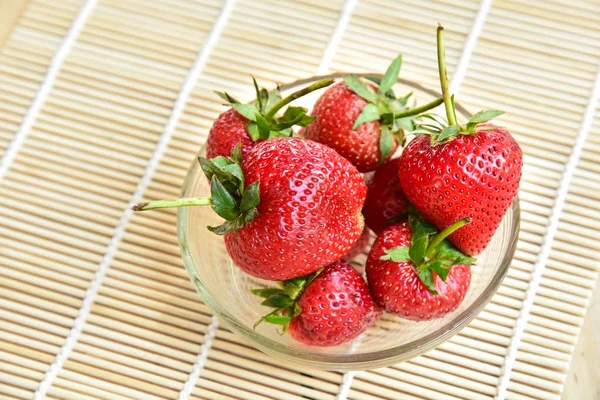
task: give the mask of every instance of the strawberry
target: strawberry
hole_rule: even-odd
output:
[[[508,131],[485,122],[503,113],[502,111],[490,110],[481,111],[473,116],[464,127],[457,123],[453,97],[448,93],[448,83],[445,66],[443,42],[443,29],[440,25],[438,29],[438,53],[440,77],[448,124],[440,117],[424,115],[434,122],[419,126],[413,133],[422,134],[408,144],[401,157],[399,175],[403,191],[412,204],[440,230],[458,219],[470,217],[473,222],[455,232],[448,238],[459,250],[469,255],[476,255],[485,249],[502,220],[504,215],[517,193],[521,176],[522,152],[519,146]]]
[[[260,289],[251,291],[255,294],[266,299],[262,304],[271,307],[275,307],[275,310],[262,317],[255,326],[264,321],[283,326],[283,332],[288,332],[296,340],[312,346],[336,346],[355,338],[373,324],[381,313],[375,305],[366,283],[362,276],[348,264],[344,262],[336,262],[308,276],[280,282],[281,289]]]
[[[141,211],[156,208],[202,205],[211,205],[214,211],[226,220],[221,226],[208,228],[218,234],[223,235],[227,250],[236,265],[249,274],[266,280],[284,280],[308,274],[343,257],[360,237],[364,226],[361,210],[366,194],[366,186],[359,172],[345,159],[328,147],[312,141],[299,138],[274,138],[259,143],[243,158],[241,154],[241,144],[235,147],[231,157],[217,157],[210,160],[200,157],[200,163],[205,174],[211,182],[211,198],[186,198],[174,200],[160,200],[136,205],[133,210]]]
[[[399,144],[403,143],[403,129],[413,130],[413,126],[410,117],[441,104],[441,98],[422,107],[408,109],[407,105],[410,95],[397,99],[391,89],[397,81],[403,57],[398,56],[391,64],[377,87],[371,83],[367,83],[355,76],[347,76],[343,82],[331,86],[316,102],[311,113],[316,119],[306,128],[305,137],[327,145],[352,162],[360,172],[372,171],[389,159]]]
[[[351,261],[351,260],[364,252],[368,246],[370,238],[370,232],[369,228],[365,227],[361,235],[352,247],[342,258],[342,260],[347,261]],[[364,211],[364,206],[363,209]]]
[[[400,163],[400,159],[393,159],[377,169],[373,177],[367,185],[368,189],[367,195],[363,209],[363,214],[365,218],[365,224],[378,235],[387,225],[401,218],[406,217],[408,202],[404,194],[400,185],[398,172]]]
[[[282,99],[280,95],[279,87],[269,92],[264,89],[259,89],[257,81],[253,78],[256,95],[256,100],[249,104],[243,104],[225,92],[215,92],[232,107],[220,115],[213,123],[206,142],[206,157],[211,158],[219,156],[229,156],[235,145],[240,142],[242,143],[242,155],[246,154],[254,145],[258,141],[276,137],[288,137],[294,135],[291,127],[295,125],[305,126],[315,118],[306,115],[307,109],[300,107],[288,107],[281,117],[276,116],[277,112],[292,101],[313,91],[328,86],[334,82],[330,79],[319,81]]]
[[[461,220],[429,241],[430,236],[436,232],[435,228],[422,220],[412,216],[407,220],[387,227],[378,237],[372,247],[367,259],[366,272],[370,290],[378,306],[407,319],[416,320],[427,320],[441,317],[457,308],[464,298],[469,287],[471,276],[470,265],[476,260],[466,256],[457,250],[444,238],[455,229],[465,224],[469,220]]]

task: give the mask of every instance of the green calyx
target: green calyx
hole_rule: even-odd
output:
[[[432,145],[448,142],[459,135],[471,135],[483,129],[479,125],[489,121],[503,114],[505,111],[495,110],[483,110],[477,113],[464,125],[460,125],[457,120],[456,108],[454,101],[454,95],[450,94],[448,77],[445,58],[445,51],[444,28],[440,24],[437,29],[437,46],[438,66],[440,82],[446,114],[446,118],[432,114],[424,114],[419,116],[420,121],[427,120],[423,122],[417,122],[416,129],[411,132],[414,134],[426,134],[430,135]]]
[[[423,217],[410,214],[409,221],[412,233],[410,246],[401,246],[385,251],[385,255],[379,258],[383,260],[389,260],[395,262],[411,261],[415,266],[417,274],[422,282],[432,294],[438,295],[435,286],[435,274],[445,281],[452,266],[461,264],[470,265],[474,264],[476,259],[465,255],[454,247],[446,238],[453,232],[470,222],[469,218],[461,219],[439,233],[433,226],[425,221]]]
[[[267,322],[277,325],[282,326],[282,334],[286,333],[290,321],[301,313],[302,310],[297,303],[306,287],[323,271],[323,268],[313,273],[300,277],[278,282],[279,288],[273,288],[257,289],[251,290],[252,293],[265,299],[261,304],[265,306],[274,308],[274,310],[263,316],[255,323],[254,328],[263,322]]]
[[[228,94],[223,92],[214,92],[223,99],[240,114],[249,120],[246,129],[249,135],[253,141],[261,140],[278,137],[291,137],[294,133],[291,126],[306,126],[314,120],[314,117],[307,115],[308,110],[302,107],[292,106],[288,107],[280,117],[277,116],[278,111],[291,102],[311,92],[331,85],[335,80],[329,79],[322,80],[289,95],[284,98],[281,97],[279,85],[276,89],[269,91],[259,87],[255,79],[252,77],[256,95],[256,99],[252,102],[247,104],[243,104]]]
[[[233,230],[237,230],[254,219],[259,213],[257,207],[260,202],[260,190],[259,181],[254,182],[246,187],[244,175],[241,168],[242,158],[241,143],[238,143],[233,149],[230,157],[219,156],[209,159],[202,157],[198,158],[202,170],[211,183],[211,197],[182,198],[170,200],[158,200],[138,204],[133,207],[133,211],[143,211],[162,208],[174,208],[192,206],[205,206],[210,205],[217,214],[226,220],[223,224],[215,227],[206,227],[211,231],[219,235],[223,235]]]
[[[260,202],[260,190],[259,181],[254,182],[246,187],[244,175],[241,168],[242,156],[240,142],[234,148],[230,157],[217,156],[211,159],[199,157],[199,163],[204,173],[211,183],[211,191],[212,209],[220,216],[227,221],[216,227],[208,227],[209,230],[219,235],[223,235],[233,230],[238,230],[246,224],[251,222],[259,213],[256,207]]]
[[[374,77],[366,77],[370,81],[375,82],[378,86],[377,92],[368,84],[356,76],[349,76],[344,79],[347,86],[359,96],[368,102],[355,121],[352,128],[354,130],[364,123],[375,121],[380,121],[381,127],[381,132],[379,145],[381,154],[380,163],[384,163],[387,157],[391,153],[396,138],[402,146],[405,139],[405,131],[411,131],[415,129],[412,117],[439,105],[444,101],[440,98],[420,107],[409,106],[409,101],[412,96],[412,92],[401,98],[397,98],[392,89],[398,79],[402,62],[402,56],[400,55],[394,59],[381,79]]]

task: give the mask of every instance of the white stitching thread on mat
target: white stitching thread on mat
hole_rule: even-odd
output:
[[[358,0],[346,0],[344,4],[334,32],[329,42],[319,66],[317,70],[317,74],[323,74],[327,72],[347,27],[349,23],[350,19]],[[349,391],[354,376],[354,372],[346,372],[343,375],[336,400],[345,400]]]
[[[337,25],[329,41],[323,57],[317,70],[317,74],[325,74],[329,69],[331,63],[348,24],[351,16],[358,0],[345,0]]]
[[[526,293],[526,297],[520,314],[506,359],[497,391],[497,400],[505,400],[512,370],[516,361],[519,346],[522,340],[530,313],[534,303],[536,293],[540,285],[558,228],[559,222],[568,192],[569,187],[591,128],[596,109],[600,104],[600,67],[599,69],[584,117],[581,128],[563,174],[553,209],[549,227],[544,238],[543,246],[538,259],[533,269],[532,278]]]
[[[201,347],[201,351],[198,355],[197,360],[188,379],[179,395],[179,400],[187,400],[200,376],[208,357],[209,350],[211,349],[214,337],[219,326],[219,320],[213,315],[212,321],[204,337],[204,343]]]
[[[344,374],[342,378],[342,383],[341,383],[339,392],[335,399],[336,400],[346,400],[353,382],[355,371],[349,371],[345,373]]]
[[[485,21],[490,9],[492,0],[482,0],[472,29],[468,37],[456,71],[455,72],[451,84],[451,92],[456,93],[463,81],[473,52],[478,39],[483,29]],[[355,373],[352,371],[344,373],[338,394],[335,400],[347,400],[347,396],[351,388]]]
[[[124,233],[127,224],[133,214],[132,206],[141,201],[145,190],[151,182],[152,177],[163,155],[167,149],[170,140],[181,117],[188,99],[220,35],[232,9],[234,0],[227,0],[205,43],[200,50],[194,63],[187,75],[184,83],[175,103],[168,121],[145,171],[144,175],[120,220],[103,259],[87,291],[77,317],[66,341],[44,378],[35,394],[35,400],[40,400],[44,399],[49,388],[71,353],[73,348],[81,333],[85,322],[91,310],[92,305],[97,295],[103,279],[110,266]]]
[[[346,371],[342,377],[342,381],[340,385],[338,394],[335,398],[335,400],[346,400],[352,385],[353,380],[355,375],[355,371]],[[356,348],[362,341],[365,336],[362,335],[352,342],[352,344],[349,351],[353,353]]]
[[[479,7],[474,24],[465,44],[459,63],[454,73],[450,86],[450,92],[455,94],[459,89],[463,81],[474,50],[478,39],[484,27],[485,21],[491,7],[492,0],[482,0]]]
[[[76,40],[79,34],[96,4],[98,0],[88,0],[81,8],[79,12],[64,38],[62,43],[50,62],[49,68],[37,93],[23,120],[0,162],[0,180],[2,180],[8,169],[26,138],[50,92],[53,86],[59,71]]]

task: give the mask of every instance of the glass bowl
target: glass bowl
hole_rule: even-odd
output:
[[[244,273],[234,265],[226,251],[223,238],[208,231],[206,225],[219,225],[222,220],[208,207],[185,207],[178,210],[178,232],[180,247],[186,269],[195,287],[219,319],[233,331],[267,354],[295,363],[320,369],[342,371],[374,368],[388,366],[417,356],[439,345],[461,330],[481,311],[498,289],[509,267],[515,251],[519,228],[520,214],[518,199],[514,200],[487,249],[477,257],[477,263],[472,269],[472,281],[469,291],[458,309],[440,319],[419,322],[409,321],[385,312],[377,323],[353,341],[334,347],[319,348],[306,345],[295,341],[288,335],[279,335],[277,326],[265,323],[253,330],[254,323],[270,309],[260,305],[261,299],[251,294],[249,289],[275,285],[273,282],[259,280]],[[183,197],[210,196],[209,185],[198,163],[194,160],[184,182]],[[440,96],[437,92],[409,81],[399,80],[394,89],[398,95],[412,91],[419,104],[424,104]],[[348,74],[335,74],[301,80],[282,87],[283,95],[318,80],[329,77],[340,78]],[[310,109],[323,90],[319,90],[293,103]],[[358,269],[362,272],[367,257],[365,253],[354,260]],[[469,119],[466,110],[457,104],[457,109],[463,120]],[[199,155],[205,154],[202,148]]]

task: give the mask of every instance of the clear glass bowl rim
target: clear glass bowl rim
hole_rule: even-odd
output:
[[[212,296],[210,290],[204,283],[197,270],[195,262],[188,248],[188,236],[186,231],[187,207],[178,208],[177,229],[182,259],[192,282],[208,306],[213,310],[217,317],[236,333],[267,354],[292,362],[319,369],[345,371],[377,368],[392,365],[415,357],[438,346],[456,334],[478,315],[491,299],[498,289],[508,271],[515,253],[520,225],[520,210],[518,196],[511,205],[513,219],[508,250],[486,289],[475,299],[471,305],[446,324],[430,334],[408,343],[388,349],[359,354],[333,354],[313,353],[292,348],[265,337],[241,323],[221,304]],[[301,79],[281,86],[282,90],[329,78],[342,78],[349,75],[364,77],[377,77],[381,78],[382,74],[370,73],[353,73],[339,72],[331,74]],[[441,93],[417,83],[404,79],[398,79],[398,83],[439,98]],[[192,196],[189,192],[195,169],[200,168],[195,157],[185,178],[183,188],[183,196]],[[456,103],[456,110],[465,116],[471,115],[462,105]],[[203,145],[198,154],[204,150]]]

